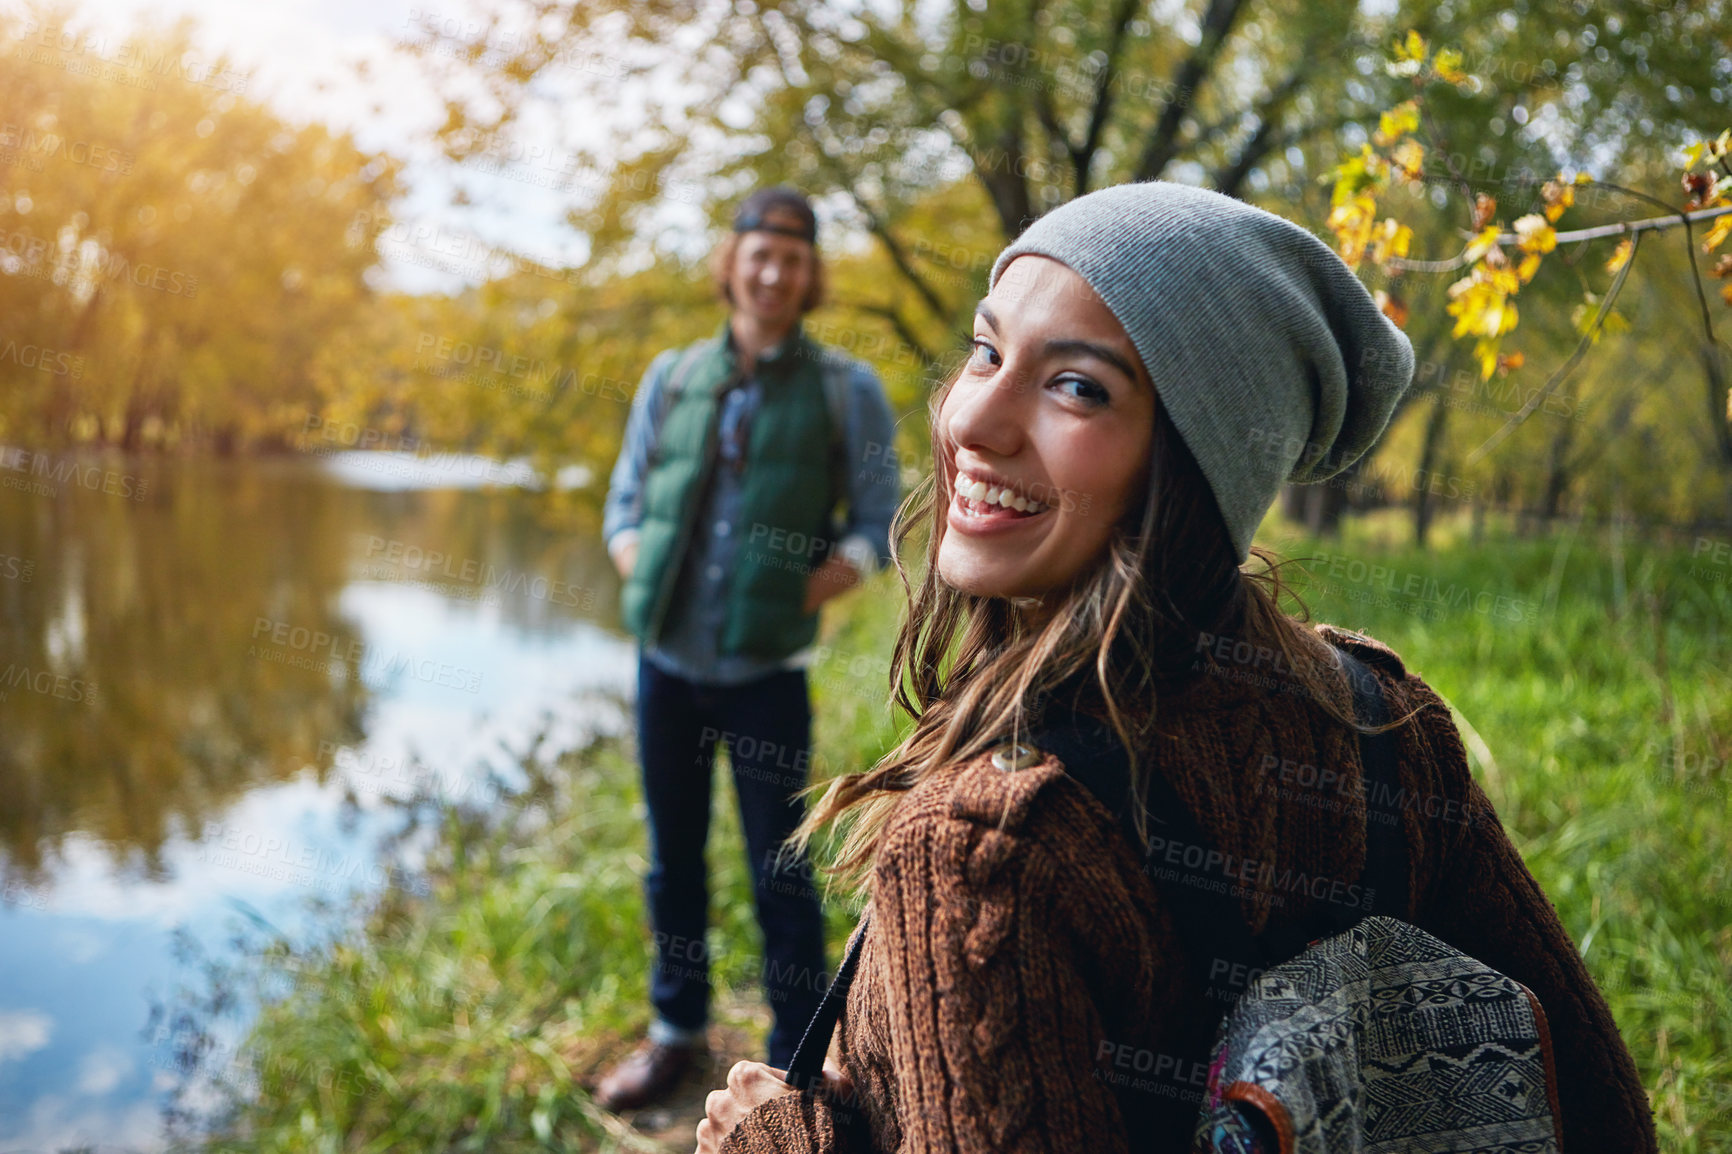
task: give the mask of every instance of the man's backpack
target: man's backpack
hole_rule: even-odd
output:
[[[1150,775],[1148,813],[1167,852],[1146,863],[1212,996],[1233,1003],[1219,1026],[1192,1149],[1197,1154],[1376,1154],[1496,1151],[1554,1154],[1561,1145],[1552,1050],[1543,1010],[1530,990],[1406,921],[1408,869],[1401,810],[1414,801],[1403,793],[1389,734],[1360,735],[1367,818],[1367,862],[1358,886],[1343,891],[1360,899],[1325,905],[1322,923],[1253,938],[1237,897],[1185,861],[1207,862],[1212,848],[1188,809],[1158,773]],[[1128,774],[1122,749],[1106,730],[1069,727],[1032,737],[1124,821]],[[1352,654],[1336,646],[1354,689],[1356,715],[1371,725],[1385,724],[1388,712],[1376,676]],[[1172,866],[1174,844],[1199,848]],[[1241,993],[1229,983],[1250,974]]]

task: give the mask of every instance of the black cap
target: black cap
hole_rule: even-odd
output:
[[[766,231],[801,239],[816,245],[816,222],[815,215],[807,198],[797,190],[787,186],[777,186],[755,191],[742,203],[736,213],[732,227],[733,232]],[[771,214],[783,214],[794,217],[801,223],[797,226],[780,221],[765,220]]]

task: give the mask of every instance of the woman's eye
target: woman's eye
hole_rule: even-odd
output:
[[[997,351],[988,343],[978,338],[970,340],[971,350],[969,360],[971,367],[997,367],[1001,362]]]
[[[1105,405],[1110,399],[1110,394],[1106,389],[1096,382],[1086,378],[1070,376],[1054,380],[1052,387],[1061,390],[1067,395],[1094,405]]]

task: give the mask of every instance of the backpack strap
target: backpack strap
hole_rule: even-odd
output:
[[[803,1034],[789,1065],[784,1081],[799,1091],[821,1084],[822,1068],[836,1024],[844,1007],[857,967],[870,916],[869,911],[862,919],[834,979],[827,988],[818,1008]]]
[[[665,390],[670,401],[678,398],[688,383],[696,364],[700,357],[713,351],[716,343],[715,338],[704,338],[686,347],[681,353],[670,374]]]
[[[1145,873],[1156,883],[1185,941],[1193,945],[1188,958],[1194,977],[1226,1006],[1243,990],[1243,974],[1295,956],[1311,941],[1349,928],[1369,912],[1360,906],[1326,905],[1318,912],[1322,920],[1252,935],[1228,863],[1163,774],[1148,774],[1146,808],[1151,841],[1145,856]],[[1407,854],[1393,736],[1358,734],[1367,808],[1366,863],[1359,881],[1371,891],[1371,913],[1407,917]],[[1128,757],[1110,727],[1094,718],[1079,717],[1031,734],[1032,744],[1057,756],[1068,772],[1114,813],[1134,848],[1138,844],[1130,813]],[[1334,646],[1353,689],[1355,717],[1374,726],[1388,722],[1388,711],[1379,683],[1369,667],[1339,646]]]
[[[1367,816],[1367,852],[1362,884],[1372,889],[1373,912],[1407,920],[1409,916],[1409,865],[1404,823],[1406,795],[1399,776],[1393,732],[1359,735]],[[1356,716],[1364,723],[1383,726],[1391,719],[1381,683],[1369,667],[1344,648],[1337,646],[1354,692]]]
[[[827,409],[832,427],[831,442],[833,446],[840,444],[845,438],[846,421],[852,385],[852,366],[843,358],[827,351],[820,364]]]
[[[830,476],[831,491],[837,501],[845,499],[849,491],[848,481],[854,464],[849,459],[846,434],[848,410],[852,385],[850,362],[830,350],[820,349],[818,360],[828,416]],[[711,337],[695,342],[680,352],[664,388],[664,405],[671,408],[683,392],[700,357],[714,351],[720,338]]]
[[[1239,993],[1247,968],[1264,968],[1267,958],[1244,919],[1237,887],[1224,875],[1223,860],[1187,806],[1162,774],[1148,774],[1146,806],[1150,839],[1143,870],[1158,887],[1188,948],[1186,961],[1194,976],[1225,1009]],[[1078,780],[1118,817],[1134,851],[1139,843],[1130,816],[1129,757],[1110,726],[1101,720],[1080,715],[1032,733],[1030,742],[1060,759],[1068,775]]]
[[[1390,732],[1371,734],[1360,732],[1358,736],[1365,807],[1365,861],[1358,881],[1369,900],[1367,905],[1325,904],[1316,909],[1314,920],[1268,931],[1260,941],[1266,958],[1278,962],[1298,955],[1313,941],[1347,931],[1366,916],[1383,915],[1404,919],[1408,917],[1408,864],[1402,808],[1405,796],[1398,773],[1394,738]],[[1363,724],[1382,725],[1390,718],[1379,680],[1370,667],[1342,646],[1332,644],[1353,692],[1353,716]]]
[[[662,355],[672,358],[672,365],[664,382],[657,421],[658,436],[652,439],[649,452],[649,460],[652,465],[660,460],[659,424],[675,406],[689,383],[698,361],[706,354],[714,350],[716,338],[704,338],[676,351],[670,350]]]
[[[820,359],[820,370],[829,421],[829,452],[832,505],[847,499],[850,493],[850,480],[859,464],[851,459],[846,435],[848,410],[852,385],[852,368],[848,361],[830,350],[823,350]]]

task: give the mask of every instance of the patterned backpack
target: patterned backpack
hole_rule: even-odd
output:
[[[1145,864],[1184,938],[1202,947],[1189,951],[1211,997],[1232,1005],[1219,1025],[1192,1154],[1393,1154],[1397,1152],[1555,1154],[1561,1146],[1553,1055],[1544,1013],[1532,991],[1406,921],[1408,869],[1392,740],[1387,733],[1360,737],[1367,809],[1367,862],[1360,889],[1369,907],[1329,906],[1325,924],[1253,937],[1237,900],[1196,871]],[[1124,821],[1126,769],[1123,751],[1104,726],[1041,731],[1032,738]],[[1210,848],[1210,843],[1169,783],[1151,774],[1147,809],[1168,842]],[[1383,725],[1389,714],[1376,678],[1362,662],[1337,645],[1362,721]],[[1233,975],[1256,974],[1240,993],[1226,984]]]
[[[1200,1154],[1438,1151],[1555,1152],[1560,1148],[1552,1055],[1544,1014],[1531,991],[1407,922],[1376,915],[1316,944],[1258,977],[1222,1023],[1193,1149]]]

